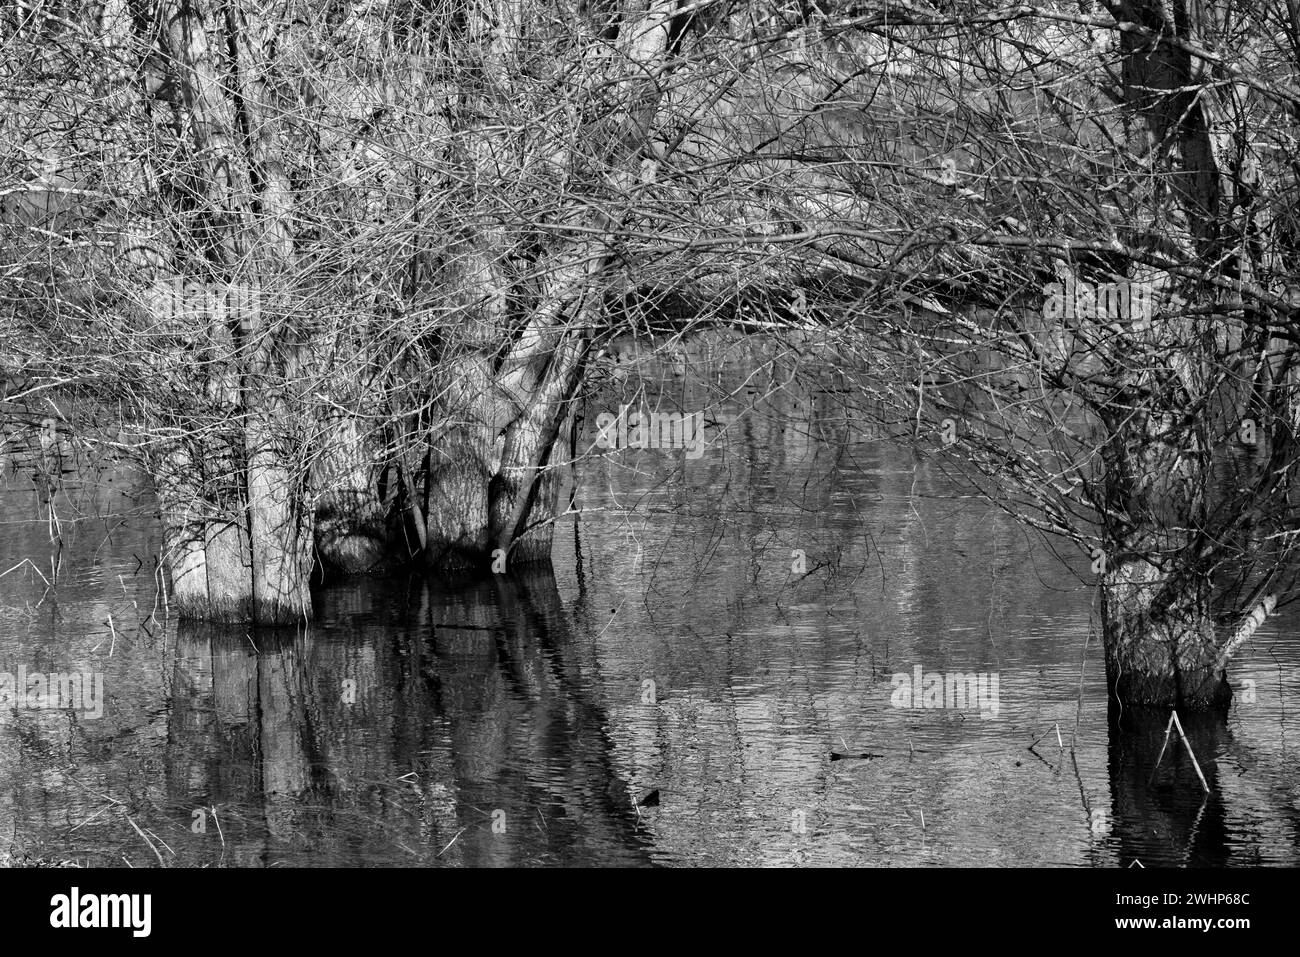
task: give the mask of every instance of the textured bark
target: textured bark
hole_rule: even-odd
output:
[[[1158,411],[1184,402],[1197,386],[1185,379],[1186,391],[1168,385],[1162,390],[1145,373],[1134,386],[1151,388],[1150,407],[1132,411],[1124,407],[1109,421],[1110,440],[1104,449],[1106,511],[1112,542],[1104,571],[1101,602],[1109,691],[1124,704],[1204,708],[1224,704],[1231,696],[1221,668],[1216,666],[1218,643],[1212,614],[1210,574],[1198,564],[1197,530],[1208,522],[1206,499],[1207,476],[1211,465],[1203,429],[1192,423],[1177,424],[1173,414]],[[1177,337],[1177,321],[1169,320],[1162,334]]]
[[[310,526],[295,504],[283,470],[264,450],[260,455],[268,463],[245,470],[253,477],[246,482],[241,473],[213,475],[197,441],[169,449],[152,468],[164,532],[164,559],[170,580],[169,605],[181,619],[226,622],[253,621],[262,624],[289,624],[309,618],[311,607],[307,584],[310,571]],[[244,499],[244,488],[261,498],[256,503]]]
[[[560,424],[556,440],[551,443],[535,477],[535,484],[524,527],[515,540],[510,556],[511,565],[520,566],[549,562],[555,529],[555,520],[562,512],[559,497],[565,486],[566,476],[570,478],[576,454],[572,441],[576,415],[570,411]]]
[[[448,423],[432,442],[426,492],[426,563],[433,569],[447,571],[482,569],[490,557],[489,486],[499,467],[503,440],[498,435],[494,388],[485,361],[470,362],[461,379],[439,407]]]
[[[563,450],[556,448],[563,422],[571,416],[571,399],[580,379],[587,345],[584,340],[567,340],[556,349],[520,414],[507,429],[499,474],[493,484],[491,507],[491,535],[496,548],[509,552],[512,563],[519,564],[549,559],[550,529],[549,520],[555,516],[558,469],[563,460]]]
[[[508,347],[495,367],[480,357],[469,358],[457,384],[444,399],[442,411],[448,424],[434,440],[428,481],[427,562],[436,569],[486,568],[496,552],[519,564],[548,560],[558,484],[554,447],[581,377],[592,329],[602,307],[602,284],[614,253],[613,234],[620,222],[594,203],[561,212],[585,238],[556,242],[528,271],[539,278],[525,291],[514,290],[505,263],[512,254],[504,236],[488,231],[465,244],[461,269],[479,307],[478,324],[505,336]],[[643,152],[649,147],[663,88],[671,30],[679,6],[676,0],[652,0],[625,5],[618,40],[620,57],[610,58],[610,75],[593,75],[589,81],[612,106],[587,131],[586,156],[563,137],[541,147],[556,170],[600,171],[608,188],[625,193],[636,182]],[[505,4],[493,19],[497,26],[487,56],[487,72],[504,96],[510,94],[510,62],[524,24],[512,4]],[[479,176],[491,170],[481,165],[494,163],[492,132],[476,131]],[[522,322],[512,323],[505,305],[512,292],[531,304]],[[493,342],[485,353],[501,347]]]
[[[457,403],[445,409],[456,424],[443,430],[434,443],[429,472],[425,558],[429,567],[443,572],[491,567],[495,553],[506,553],[511,565],[549,560],[550,530],[546,521],[554,516],[559,477],[553,474],[567,459],[556,447],[564,422],[570,418],[572,397],[580,380],[587,347],[586,336],[564,337],[553,351],[535,360],[541,371],[516,381],[509,400],[497,399],[501,377],[490,378],[481,366],[462,380]]]
[[[163,455],[161,461],[153,470],[154,485],[159,504],[164,536],[163,557],[170,576],[170,601],[182,618],[200,617],[207,612],[209,595],[207,563],[207,523],[199,493],[204,480],[187,448],[178,448]]]
[[[1126,331],[1114,360],[1122,371],[1112,406],[1103,413],[1107,432],[1101,508],[1107,540],[1101,599],[1108,682],[1113,701],[1126,706],[1174,706],[1192,710],[1222,708],[1231,698],[1212,599],[1217,547],[1231,546],[1230,533],[1215,528],[1211,508],[1214,487],[1213,436],[1233,433],[1232,412],[1219,422],[1213,399],[1217,351],[1234,349],[1231,330],[1208,331],[1196,319],[1172,313]],[[1225,275],[1251,280],[1255,264],[1243,239],[1259,229],[1250,199],[1257,182],[1257,166],[1237,136],[1245,89],[1216,83],[1187,48],[1227,29],[1207,6],[1177,0],[1125,0],[1114,5],[1115,17],[1143,25],[1156,40],[1129,32],[1122,34],[1124,99],[1130,112],[1129,147],[1151,165],[1153,174],[1136,198],[1149,219],[1136,228],[1131,241],[1140,248],[1157,244],[1188,261],[1211,263]],[[1173,291],[1169,274],[1139,268],[1131,279],[1152,284],[1161,292]]]
[[[252,607],[251,553],[237,503],[227,501],[223,510],[206,495],[209,485],[204,456],[193,454],[193,443],[179,444],[163,454],[152,470],[163,526],[164,541],[163,556],[170,580],[169,604],[181,619],[208,619],[216,621],[241,621],[250,618]]]
[[[327,426],[321,458],[317,466],[319,494],[316,512],[315,538],[317,555],[325,570],[345,575],[376,574],[392,571],[420,552],[423,536],[392,513],[397,504],[405,501],[408,508],[414,506],[406,489],[408,470],[397,462],[385,466],[383,450],[373,431],[363,429],[361,418],[339,415]]]
[[[311,618],[311,601],[308,587],[313,561],[314,504],[303,490],[304,478],[295,462],[302,460],[281,446],[282,440],[276,435],[277,419],[275,412],[261,412],[250,417],[245,429],[248,446],[247,484],[249,511],[249,535],[252,555],[253,621],[262,624],[290,624]]]
[[[304,402],[294,391],[312,351],[310,342],[299,340],[286,310],[267,311],[261,291],[280,285],[294,252],[290,231],[292,199],[265,83],[276,32],[273,23],[249,24],[238,5],[218,7],[193,0],[161,4],[162,30],[158,38],[174,82],[166,87],[175,116],[193,147],[199,174],[189,183],[198,202],[188,214],[191,237],[205,253],[196,277],[201,283],[236,282],[244,288],[219,315],[205,317],[207,328],[187,332],[214,350],[202,369],[199,393],[212,404],[196,403],[198,426],[184,444],[167,452],[153,471],[167,536],[167,556],[178,613],[188,618],[287,624],[310,618],[309,580],[312,567],[314,498],[303,436]],[[219,439],[213,439],[212,417],[226,417]]]
[[[1206,591],[1193,585],[1171,587],[1158,567],[1144,560],[1124,561],[1104,576],[1103,624],[1108,685],[1114,698],[1129,706],[1173,706],[1198,710],[1226,706],[1232,695],[1222,667],[1217,662],[1219,648]]]

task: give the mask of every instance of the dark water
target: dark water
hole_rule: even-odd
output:
[[[350,582],[319,591],[317,620],[307,632],[215,628],[170,621],[156,584],[158,533],[144,484],[123,470],[73,477],[50,511],[25,471],[0,493],[0,645],[0,673],[101,672],[102,716],[52,709],[0,708],[0,857],[126,866],[649,864],[987,865],[1290,864],[1300,863],[1300,776],[1296,776],[1300,667],[1292,617],[1271,619],[1232,668],[1238,694],[1227,724],[1186,723],[1212,792],[1206,797],[1184,752],[1172,749],[1152,777],[1164,727],[1110,730],[1097,639],[1089,636],[1094,591],[1044,546],[946,476],[937,457],[919,457],[847,418],[837,386],[809,387],[714,342],[685,361],[614,374],[587,403],[589,446],[597,413],[626,403],[707,413],[704,449],[595,449],[579,469],[573,515],[557,525],[553,571],[430,585],[418,580]],[[960,707],[904,707],[892,675],[975,673],[980,694]],[[831,761],[831,752],[878,755]]]

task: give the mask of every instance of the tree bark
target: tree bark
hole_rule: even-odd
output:
[[[297,333],[289,310],[267,308],[263,290],[283,281],[294,249],[290,229],[292,198],[282,159],[280,134],[270,111],[266,81],[276,25],[265,21],[250,25],[236,4],[217,9],[195,0],[159,4],[163,28],[157,37],[174,80],[167,94],[181,131],[190,140],[200,172],[193,182],[198,205],[185,213],[187,238],[199,251],[191,277],[209,290],[214,283],[230,284],[224,310],[196,319],[206,327],[187,333],[214,348],[203,366],[195,403],[174,423],[186,437],[152,462],[167,539],[166,556],[179,615],[224,621],[250,620],[262,624],[288,624],[310,618],[309,580],[312,566],[314,503],[304,429],[307,412],[299,387],[312,343]],[[223,50],[230,63],[222,69],[216,50]]]
[[[1194,583],[1172,585],[1158,566],[1144,559],[1123,560],[1104,576],[1102,612],[1107,678],[1112,697],[1129,706],[1172,706],[1197,710],[1225,707],[1232,697],[1222,666],[1217,663],[1219,646],[1210,610],[1208,593]]]
[[[469,362],[458,381],[439,407],[445,425],[432,440],[426,490],[426,565],[435,570],[451,572],[485,568],[485,562],[490,559],[490,509],[489,486],[500,465],[503,440],[498,433],[495,388],[485,359],[480,357]]]
[[[405,463],[388,461],[379,438],[362,417],[339,413],[326,424],[322,452],[316,468],[319,491],[316,512],[315,539],[317,555],[324,571],[344,575],[382,574],[396,570],[420,552],[423,546],[422,528],[413,527],[404,514],[414,507],[409,481],[410,469]]]
[[[613,236],[621,218],[589,203],[563,212],[586,238],[557,242],[537,260],[535,284],[521,298],[532,301],[524,320],[511,330],[505,304],[512,291],[503,264],[512,254],[501,234],[470,242],[460,261],[470,263],[464,274],[485,325],[510,336],[501,361],[493,367],[479,356],[470,360],[443,412],[452,425],[434,441],[428,486],[427,563],[442,570],[482,566],[504,554],[517,563],[548,560],[558,484],[554,446],[582,375],[592,327],[603,307],[603,281],[614,251]],[[664,86],[660,74],[666,68],[670,36],[678,8],[677,0],[651,0],[625,5],[618,41],[620,55],[585,79],[592,87],[591,107],[604,97],[612,104],[583,128],[590,156],[585,156],[561,135],[545,146],[551,166],[564,172],[589,165],[604,172],[604,185],[621,197],[635,184],[643,151],[648,148]],[[518,43],[506,25],[520,20],[496,17],[500,30],[489,51],[488,73],[508,96],[511,72],[503,68]],[[490,161],[492,151],[480,143],[480,153]]]
[[[1223,708],[1231,699],[1213,597],[1217,551],[1230,544],[1229,526],[1214,527],[1214,437],[1236,431],[1230,413],[1216,412],[1215,351],[1232,351],[1231,330],[1214,329],[1173,304],[1158,307],[1155,322],[1135,324],[1120,334],[1112,361],[1120,373],[1112,403],[1102,413],[1106,432],[1099,504],[1106,542],[1101,601],[1108,683],[1113,701],[1126,706],[1171,706],[1194,710]],[[1165,254],[1208,265],[1208,271],[1250,281],[1255,265],[1244,237],[1257,228],[1249,196],[1256,170],[1248,155],[1235,156],[1235,125],[1244,115],[1242,89],[1215,83],[1185,45],[1204,43],[1206,35],[1225,28],[1209,22],[1214,12],[1183,0],[1123,0],[1109,5],[1117,20],[1140,23],[1150,34],[1122,33],[1124,103],[1130,112],[1129,148],[1153,170],[1144,191],[1134,195],[1149,220],[1134,227],[1130,242],[1139,248],[1161,247]],[[1135,266],[1130,278],[1162,294],[1178,291],[1169,275]],[[1199,288],[1181,290],[1202,297],[1216,295]]]

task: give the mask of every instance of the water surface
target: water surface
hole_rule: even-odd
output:
[[[123,467],[70,475],[50,510],[42,483],[20,468],[0,491],[0,673],[101,672],[104,682],[103,716],[39,709],[0,710],[0,848],[12,857],[115,866],[638,865],[1072,865],[1079,866],[1300,863],[1300,793],[1294,739],[1300,684],[1294,617],[1271,619],[1231,668],[1239,692],[1226,725],[1187,724],[1213,793],[1206,798],[1184,753],[1173,749],[1151,776],[1163,728],[1110,731],[1086,557],[1057,554],[946,475],[941,456],[915,454],[848,413],[842,385],[796,381],[716,341],[682,359],[632,368],[621,362],[587,399],[584,449],[593,445],[596,415],[623,405],[706,414],[705,449],[591,449],[577,471],[573,514],[557,523],[553,569],[450,583],[411,578],[346,582],[317,590],[317,619],[308,630],[221,628],[173,621],[157,586],[159,534],[147,485]],[[997,679],[997,694],[961,707],[901,707],[894,678],[917,670]]]

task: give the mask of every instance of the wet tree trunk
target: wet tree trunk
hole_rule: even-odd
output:
[[[485,358],[472,360],[440,407],[444,424],[432,441],[426,491],[426,564],[433,569],[450,572],[474,569],[484,570],[490,557],[490,485],[500,466],[503,441],[499,433],[495,386]]]
[[[603,285],[613,252],[612,232],[620,225],[603,212],[587,206],[565,212],[586,239],[555,242],[532,271],[541,278],[527,290],[513,289],[500,264],[510,256],[502,237],[488,237],[461,258],[475,264],[466,271],[487,326],[507,332],[508,349],[494,366],[485,358],[472,359],[443,410],[448,426],[432,440],[433,458],[428,478],[427,561],[435,569],[502,567],[502,560],[519,564],[548,560],[558,487],[556,439],[572,412],[572,400],[581,379],[592,331],[603,307]],[[612,75],[597,74],[588,78],[594,89],[605,88],[613,105],[582,131],[591,140],[578,146],[561,136],[548,147],[552,164],[561,169],[602,159],[608,188],[623,193],[633,186],[650,141],[661,96],[672,28],[678,7],[676,0],[627,3]],[[516,15],[514,27],[499,19],[489,53],[489,74],[508,96],[512,58],[525,24]],[[532,304],[523,322],[510,331],[504,304],[511,294]]]
[[[306,487],[305,465],[277,432],[283,425],[285,414],[274,406],[251,413],[244,430],[248,447],[247,485],[253,609],[252,620],[260,624],[291,624],[311,618],[309,583],[313,565],[314,499]]]
[[[318,492],[315,533],[316,551],[323,571],[346,576],[389,573],[418,556],[423,546],[423,517],[413,496],[410,477],[414,471],[408,462],[392,461],[373,425],[374,418],[337,413],[324,426],[321,455],[315,469]]]
[[[1122,369],[1112,404],[1102,412],[1106,433],[1100,505],[1106,539],[1101,600],[1108,682],[1112,699],[1121,705],[1216,709],[1229,702],[1224,637],[1218,632],[1212,598],[1216,541],[1209,535],[1214,436],[1233,433],[1235,423],[1215,420],[1212,365],[1217,345],[1201,323],[1173,308],[1158,309],[1154,323],[1135,323],[1116,338],[1115,368]],[[1111,6],[1117,19],[1141,24],[1150,34],[1123,33],[1123,96],[1130,113],[1129,147],[1154,170],[1138,205],[1149,218],[1127,240],[1144,249],[1159,238],[1187,260],[1214,263],[1210,268],[1248,278],[1252,270],[1245,244],[1236,242],[1251,213],[1234,199],[1245,163],[1232,163],[1232,132],[1223,121],[1221,98],[1239,94],[1203,83],[1203,64],[1188,54],[1185,44],[1201,44],[1210,13],[1178,0],[1124,0]],[[1150,283],[1158,294],[1174,291],[1168,274],[1135,266],[1129,281]]]
[[[202,325],[188,335],[213,347],[188,414],[175,418],[183,437],[151,460],[165,532],[165,552],[177,613],[185,617],[286,625],[309,618],[315,506],[304,425],[306,416],[299,385],[312,345],[296,336],[284,308],[268,308],[263,290],[278,286],[294,250],[289,229],[292,200],[265,83],[274,33],[270,23],[249,24],[238,7],[208,8],[198,3],[160,3],[163,27],[157,38],[174,81],[164,95],[194,149],[198,208],[184,212],[190,243],[204,252],[192,262],[197,284],[231,284],[223,310],[185,319]]]
[[[184,442],[161,454],[152,471],[161,514],[164,538],[163,557],[170,574],[170,607],[180,618],[232,622],[251,620],[253,612],[252,552],[240,482],[222,483],[208,472],[209,465],[221,466],[233,456],[210,456],[215,443]]]
[[[463,379],[459,422],[442,430],[434,441],[428,477],[425,556],[428,567],[441,572],[490,569],[549,560],[550,524],[555,515],[561,468],[568,463],[567,443],[559,441],[571,419],[572,397],[580,379],[587,346],[586,336],[566,338],[545,359],[540,380],[529,382],[526,392],[512,391],[520,406],[501,400],[487,402],[499,394],[500,376],[489,378],[482,368]],[[477,393],[478,403],[468,400]]]
[[[1112,439],[1103,451],[1107,497],[1104,508],[1110,540],[1103,571],[1101,603],[1108,681],[1112,696],[1129,705],[1171,705],[1204,709],[1227,703],[1231,694],[1218,659],[1219,645],[1211,605],[1212,582],[1208,571],[1199,565],[1197,529],[1206,527],[1206,485],[1211,463],[1204,427],[1177,419],[1172,409],[1185,406],[1196,389],[1191,374],[1169,376],[1163,387],[1145,373],[1135,377],[1135,387],[1147,389],[1149,407],[1133,413],[1133,402],[1122,400],[1108,424]],[[1178,348],[1179,321],[1171,318],[1159,335],[1169,337],[1169,350]]]
[[[580,380],[587,347],[586,339],[570,339],[561,343],[551,355],[540,380],[530,392],[530,401],[507,429],[500,470],[491,488],[491,533],[495,548],[509,555],[510,562],[521,564],[548,560],[559,487],[560,469],[566,464],[567,442],[560,442],[565,421],[572,421],[572,397]]]
[[[576,417],[571,410],[561,422],[555,441],[551,443],[537,473],[524,527],[515,539],[509,560],[516,565],[527,565],[547,562],[550,558],[556,520],[565,510],[561,505],[560,495],[565,487],[566,476],[571,478],[576,452],[573,441]]]
[[[1146,559],[1120,561],[1118,567],[1105,575],[1102,611],[1108,684],[1114,697],[1130,706],[1165,705],[1203,709],[1225,706],[1232,696],[1222,666],[1218,664],[1219,643],[1211,613],[1207,587],[1171,585],[1164,571]]]
[[[181,619],[268,624],[292,624],[310,617],[309,579],[312,565],[312,514],[296,491],[299,479],[284,468],[274,447],[272,427],[253,425],[243,438],[249,440],[245,465],[228,470],[238,457],[230,447],[212,439],[178,443],[157,457],[151,468],[163,526],[163,556],[170,580],[169,606]]]

